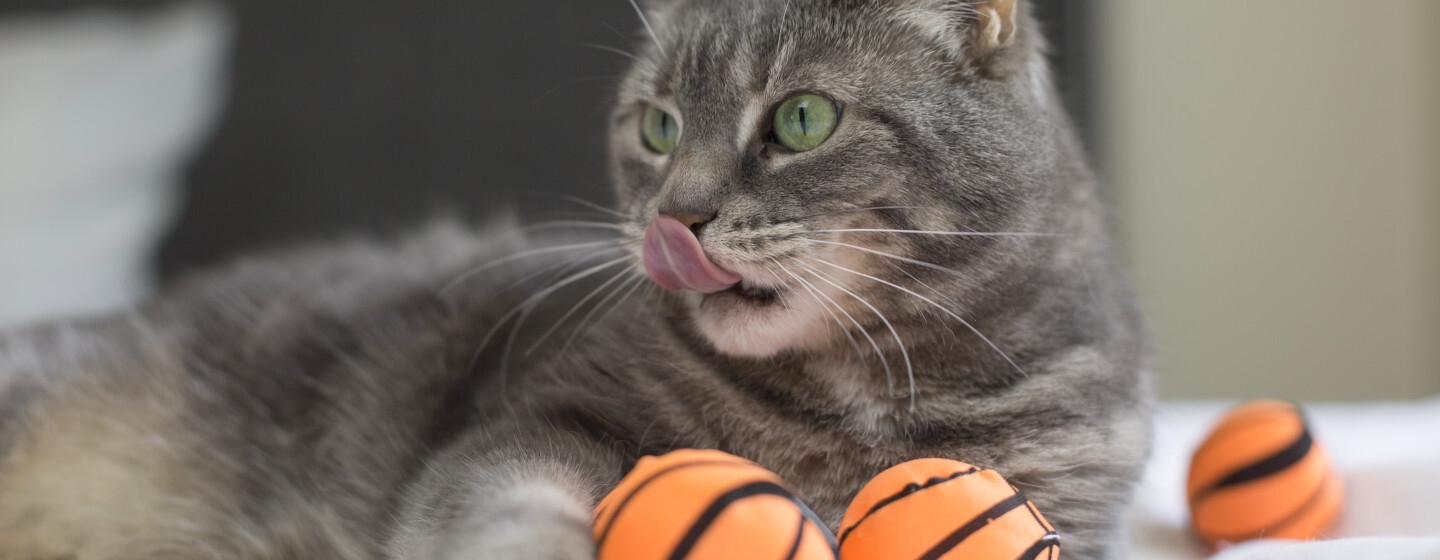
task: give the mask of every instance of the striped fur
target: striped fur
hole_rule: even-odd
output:
[[[1113,257],[1102,196],[1044,74],[1041,39],[1021,6],[1013,36],[987,20],[1002,0],[655,0],[644,8],[651,28],[617,94],[609,139],[620,235],[614,238],[549,237],[504,226],[478,233],[443,225],[398,243],[350,241],[261,256],[191,278],[136,310],[102,320],[40,327],[0,336],[0,557],[19,560],[166,559],[589,558],[588,511],[640,455],[682,447],[719,448],[777,471],[832,526],[861,484],[888,466],[916,457],[948,457],[1000,471],[1022,490],[1062,533],[1068,560],[1112,557],[1121,513],[1148,447],[1148,344],[1137,308]],[[746,277],[746,287],[774,291],[773,300],[663,292],[636,275],[639,235],[663,204],[710,213],[701,239],[714,259]],[[843,104],[842,124],[824,145],[806,154],[779,154],[763,144],[769,107],[796,91],[824,93]],[[651,104],[677,115],[683,129],[675,153],[661,158],[640,144],[638,115]],[[834,232],[841,229],[1041,233],[993,236]],[[589,242],[569,251],[544,246]]]

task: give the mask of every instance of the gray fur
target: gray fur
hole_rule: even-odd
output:
[[[973,0],[658,0],[645,7],[654,33],[618,92],[609,143],[620,218],[618,237],[548,237],[508,227],[477,233],[443,225],[395,245],[355,241],[262,256],[189,280],[136,311],[94,322],[41,327],[0,337],[0,557],[27,560],[246,558],[589,558],[588,512],[639,456],[682,447],[721,448],[776,470],[833,525],[859,486],[884,468],[920,456],[949,457],[996,469],[1024,491],[1062,532],[1066,559],[1114,557],[1121,514],[1148,448],[1148,339],[1108,238],[1103,198],[1048,84],[1040,39],[1022,6],[1016,33],[1001,44],[987,44],[978,29],[991,2]],[[647,222],[659,212],[712,216],[699,235],[716,261],[744,275],[747,293],[776,292],[766,303],[737,295],[664,292],[639,275],[639,242]],[[764,142],[771,107],[798,91],[823,93],[843,103],[842,123],[828,142],[808,153],[788,154]],[[638,119],[647,104],[664,108],[681,121],[681,141],[668,157],[644,149]],[[1042,234],[976,236],[825,231],[839,228]],[[587,242],[571,251],[543,247]]]

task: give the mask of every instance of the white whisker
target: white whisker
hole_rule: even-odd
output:
[[[911,273],[896,265],[892,265],[893,268],[920,285],[926,288],[947,303],[957,308],[963,307],[958,303],[944,293],[924,282]]]
[[[621,283],[608,295],[596,304],[581,320],[557,354],[563,354],[584,331],[592,318],[614,298],[623,291],[625,294],[603,315],[598,318],[597,323],[602,322],[631,296],[643,283],[648,278],[644,275],[634,275],[633,277]],[[635,270],[635,266],[628,270]]]
[[[855,275],[870,279],[908,294],[930,304],[958,321],[977,336],[1000,355],[1018,372],[1028,378],[1028,374],[994,343],[969,322],[951,310],[924,296],[906,288],[871,275],[860,272],[823,260],[816,259],[821,263]]]
[[[795,308],[785,294],[785,290],[776,290],[775,295],[779,298],[781,307],[788,310],[794,310]],[[777,273],[774,270],[766,269],[763,271],[767,273],[779,284],[785,284],[785,280]],[[772,257],[768,259],[773,264],[779,264]]]
[[[558,195],[563,199],[618,218],[627,221],[630,217],[623,213],[614,209],[577,197],[569,195]]]
[[[467,271],[448,283],[436,292],[436,298],[443,298],[447,292],[477,275],[494,267],[521,259],[537,255],[558,252],[571,251],[600,246],[615,244],[619,240],[604,240],[598,241],[545,247],[514,253],[486,263],[471,269]]]
[[[592,76],[580,78],[558,85],[544,92],[532,101],[531,106],[533,108],[538,106],[541,102],[562,89],[584,83],[600,80],[617,79],[616,75],[602,75],[600,76]]]
[[[592,43],[583,43],[578,46],[609,52],[623,56],[638,62],[639,58],[633,54],[621,49],[604,45]]]
[[[840,242],[824,240],[799,238],[812,243],[818,243],[845,247],[897,260],[940,271],[967,281],[973,280],[959,271],[932,263],[880,251],[866,247]]]
[[[861,326],[830,298],[822,293],[812,284],[790,270],[776,260],[771,258],[771,261],[784,272],[796,280],[832,319],[849,341],[856,351],[862,362],[864,361],[864,353],[858,342],[831,307],[832,305],[846,315],[856,326],[858,330],[865,331]],[[831,302],[828,306],[822,298]],[[878,345],[874,348],[879,353]],[[893,391],[893,380],[890,385]]]
[[[840,210],[811,214],[790,219],[787,221],[799,221],[817,217],[841,214],[894,209],[916,209],[923,210],[928,208],[920,206],[877,206],[875,207],[870,207],[852,208]]]
[[[523,231],[535,231],[539,230],[573,228],[582,229],[606,229],[620,231],[624,231],[625,227],[617,223],[582,220],[555,220],[530,224],[520,228]]]
[[[603,20],[599,20],[600,24],[605,27],[627,44],[633,44],[632,37],[622,32],[618,29]]]
[[[870,309],[878,317],[891,333],[902,353],[906,368],[909,385],[910,410],[914,412],[916,399],[916,391],[913,368],[906,346],[891,322],[872,304],[854,292],[845,288],[822,273],[806,265],[801,266],[806,269],[820,279],[849,295]]]
[[[778,19],[779,23],[776,27],[778,31],[776,38],[777,51],[782,50],[785,42],[785,33],[786,25],[790,11],[792,0],[785,0],[781,17]]]
[[[827,229],[806,231],[794,235],[802,235],[812,233],[839,233],[854,232],[887,233],[916,234],[950,236],[995,237],[1055,237],[1061,234],[1037,232],[986,232],[964,231],[912,230],[877,228],[852,228],[850,229]]]
[[[559,282],[553,284],[525,299],[500,318],[482,339],[474,355],[477,360],[480,354],[502,326],[517,314],[521,314],[515,325],[516,329],[540,301],[559,290],[605,269],[629,260],[630,256],[625,256],[599,264],[572,275]]]
[[[617,282],[626,277],[626,274],[637,270],[640,265],[632,264],[631,266],[620,271],[579,300],[565,313],[558,318],[554,324],[542,334],[536,340],[525,352],[527,356],[532,353],[568,319],[589,301]]]
[[[555,273],[538,284],[543,285],[548,285],[560,278],[564,277],[572,271],[599,257],[623,250],[623,247],[612,247],[598,250],[594,253],[583,255],[567,260],[562,261],[540,268],[512,281],[496,293],[502,293],[523,285],[530,284],[534,279],[547,273]]]
[[[522,326],[532,311],[537,308],[544,299],[559,289],[593,275],[605,269],[628,260],[628,257],[622,257],[596,266],[571,276],[558,283],[554,284],[521,303],[525,310],[515,320],[509,333],[502,354],[499,373],[502,393],[508,382],[508,367],[514,346]]]

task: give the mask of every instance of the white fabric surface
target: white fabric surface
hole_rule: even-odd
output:
[[[1440,538],[1410,537],[1354,537],[1327,541],[1302,543],[1271,541],[1259,541],[1236,546],[1215,556],[1212,560],[1353,560],[1368,559],[1401,560],[1440,560]]]
[[[148,258],[172,211],[178,175],[219,106],[223,59],[228,41],[228,15],[219,5],[208,1],[131,14],[107,11],[88,11],[0,18],[0,326],[54,317],[102,312],[124,305],[149,288]]]
[[[1440,397],[1422,401],[1354,404],[1305,404],[1316,440],[1325,447],[1347,486],[1341,518],[1326,541],[1304,544],[1271,541],[1234,547],[1214,557],[1222,560],[1366,558],[1408,559],[1415,558],[1440,559]],[[1135,560],[1197,560],[1207,555],[1188,533],[1188,517],[1183,488],[1191,454],[1222,413],[1235,402],[1166,403],[1157,413],[1154,453],[1130,513],[1130,559]],[[1361,537],[1420,537],[1374,539]]]

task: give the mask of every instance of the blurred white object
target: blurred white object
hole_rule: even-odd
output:
[[[1321,542],[1301,543],[1274,541],[1257,541],[1237,546],[1215,556],[1212,560],[1361,560],[1365,559],[1390,560],[1434,560],[1440,557],[1440,538],[1394,537],[1363,537]]]
[[[1346,479],[1345,500],[1340,519],[1327,540],[1307,545],[1272,540],[1233,548],[1218,556],[1225,560],[1365,558],[1407,559],[1440,558],[1440,428],[1440,397],[1419,401],[1304,405],[1316,441],[1323,445],[1335,468]],[[1188,510],[1183,490],[1192,454],[1231,402],[1191,402],[1162,404],[1156,416],[1155,447],[1129,516],[1130,550],[1127,557],[1136,560],[1200,560],[1207,556],[1188,531]]]
[[[224,62],[229,36],[229,15],[217,3],[199,2],[130,14],[110,11],[82,11],[53,15],[0,18],[0,327],[39,320],[97,313],[121,307],[146,294],[152,284],[149,262],[160,234],[170,221],[183,168],[208,129],[220,105]]]

